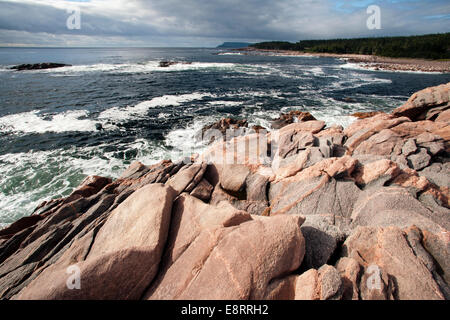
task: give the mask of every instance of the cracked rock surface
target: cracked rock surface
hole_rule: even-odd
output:
[[[0,299],[280,299],[326,300],[415,299],[441,300],[450,298],[450,165],[450,111],[449,83],[415,93],[404,105],[389,114],[376,112],[363,117],[345,129],[338,126],[330,127],[302,112],[296,113],[297,123],[287,117],[281,118],[279,130],[237,136],[228,141],[215,141],[203,154],[192,157],[192,163],[165,161],[149,166],[135,162],[116,180],[91,175],[67,197],[42,203],[34,212],[0,231]],[[79,271],[81,289],[70,290],[67,284],[73,266]]]

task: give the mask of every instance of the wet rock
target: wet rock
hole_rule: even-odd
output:
[[[0,230],[0,239],[8,239],[15,235],[16,234],[26,229],[35,225],[38,221],[42,220],[42,217],[38,215],[31,215],[33,216],[24,217],[18,220],[10,225],[6,228]]]
[[[309,112],[304,112],[296,110],[294,110],[287,113],[281,114],[279,118],[275,120],[271,123],[273,129],[279,129],[295,122],[302,122],[316,120]]]
[[[379,114],[381,114],[384,112],[377,111],[373,112],[357,112],[350,115],[359,119],[364,119],[371,118]]]
[[[187,62],[171,61],[160,61],[159,63],[159,67],[164,68],[170,67],[170,66],[178,64],[191,64],[191,62]]]
[[[243,119],[241,120],[230,118],[224,118],[212,124],[206,126],[202,128],[202,136],[204,136],[207,131],[210,130],[218,130],[222,135],[224,137],[226,136],[227,130],[237,130],[241,128],[247,128],[248,124],[247,120]],[[244,131],[241,132],[244,133]]]
[[[12,70],[22,71],[27,70],[34,70],[49,69],[56,68],[67,67],[72,66],[68,64],[54,63],[39,63],[37,64],[23,64],[11,67]]]

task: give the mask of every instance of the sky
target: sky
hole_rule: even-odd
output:
[[[214,47],[226,41],[253,42],[280,40],[296,42],[300,40],[410,35],[450,32],[450,0],[381,0],[377,1],[359,0],[162,0],[0,0],[0,46],[66,46],[89,47],[112,46],[135,47]],[[366,22],[371,15],[366,12],[369,5],[377,5],[380,9],[381,29],[369,29]]]

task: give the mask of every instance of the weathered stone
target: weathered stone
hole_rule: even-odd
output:
[[[295,132],[310,132],[313,134],[320,132],[325,126],[325,121],[320,121],[314,120],[312,121],[311,121],[295,123],[288,125],[280,129],[279,132],[280,136],[292,131]]]
[[[281,114],[279,118],[275,120],[271,123],[273,129],[279,129],[295,122],[302,122],[316,120],[309,112],[304,112],[296,110],[294,110],[284,114]]]
[[[289,156],[297,154],[301,150],[303,150],[310,146],[314,146],[314,137],[311,132],[296,131],[292,130],[280,136],[278,143],[279,144],[278,149],[278,154],[281,158],[285,158]]]
[[[310,215],[326,212],[333,212],[337,215],[345,217],[350,217],[355,202],[360,191],[356,185],[351,181],[338,181],[334,179],[330,179],[326,174],[325,176],[314,177],[297,180],[295,176],[271,185],[269,192],[269,198],[271,205],[271,215],[282,214],[284,213]]]
[[[284,299],[297,300],[338,300],[342,297],[343,287],[339,273],[333,266],[325,265],[318,270],[312,268],[298,276],[293,275],[273,282],[268,288],[268,293],[264,299],[286,300]]]
[[[444,105],[448,105],[450,100],[450,96],[449,91],[450,87],[450,83],[446,83],[439,86],[427,88],[416,93],[412,95],[404,105],[394,110],[392,113],[394,116],[401,117],[405,116],[409,118],[414,121],[424,119],[427,111],[434,107]]]
[[[395,287],[394,280],[387,275],[385,271],[380,267],[376,265],[371,265],[364,269],[360,282],[360,295],[362,300],[394,300],[394,295]]]
[[[419,175],[424,177],[431,182],[440,187],[450,188],[450,163],[441,164],[439,163],[433,163],[433,164],[424,169],[419,172]]]
[[[18,295],[18,299],[138,299],[156,274],[169,228],[172,202],[177,193],[171,188],[158,184],[153,184],[140,189],[132,195],[115,210],[98,232],[88,252],[80,256],[80,248],[84,251],[83,246],[77,246],[77,242],[54,264],[46,269]],[[72,265],[77,265],[81,272],[81,290],[69,290],[66,285],[67,276],[66,269]],[[88,234],[85,241],[82,237],[79,241],[87,245],[92,237]]]
[[[8,239],[15,235],[16,234],[32,226],[33,226],[42,219],[42,217],[38,215],[31,215],[33,216],[24,217],[18,220],[10,225],[6,228],[0,230],[0,239]]]
[[[450,282],[450,260],[448,259],[450,252],[450,233],[447,231],[435,234],[426,230],[423,230],[423,238],[422,242],[423,246],[433,257],[438,271],[445,280],[448,285]]]
[[[420,148],[420,149],[419,153],[418,153],[411,155],[407,158],[411,168],[412,168],[417,171],[422,169],[426,167],[430,164],[431,158],[431,157],[424,148]]]
[[[310,214],[328,212],[339,212],[338,215],[347,216],[351,210],[353,203],[360,191],[352,181],[336,181],[337,178],[345,178],[350,176],[358,162],[350,157],[343,157],[341,158],[332,158],[324,160],[310,167],[299,172],[294,176],[282,179],[278,179],[272,183],[269,192],[269,199],[272,206],[272,214],[289,213],[301,212],[306,215]]]
[[[449,123],[450,121],[450,110],[446,110],[442,112],[441,112],[435,120],[437,122],[444,122]]]
[[[404,117],[400,118],[396,118],[390,115],[385,114],[381,114],[371,118],[369,118],[356,121],[351,125],[345,129],[344,133],[348,136],[345,146],[348,150],[348,154],[352,154],[360,145],[365,142],[365,144],[357,154],[367,154],[366,150],[370,150],[372,148],[379,149],[385,153],[389,148],[393,148],[392,143],[396,141],[399,135],[386,130],[382,135],[382,131],[396,127],[406,122],[410,121],[409,119]],[[368,142],[365,141],[369,139],[374,135],[381,133],[381,135]],[[389,141],[389,146],[383,148],[382,141]],[[381,152],[375,153],[370,153],[376,155],[381,155]]]
[[[402,150],[402,154],[406,157],[410,155],[415,153],[417,149],[417,147],[415,143],[414,139],[408,139],[404,145],[403,144]]]
[[[127,179],[138,178],[143,175],[149,170],[147,166],[138,161],[135,161],[123,172],[119,178],[120,179]]]
[[[361,269],[359,263],[355,260],[351,258],[346,257],[342,257],[336,264],[336,268],[340,275],[342,280],[343,289],[343,293],[342,300],[359,300],[359,286],[361,275]]]
[[[341,278],[339,272],[333,267],[329,265],[323,265],[318,271],[318,281],[320,285],[320,300],[340,300],[343,292],[343,288]]]
[[[364,119],[371,118],[377,115],[382,114],[384,113],[380,111],[376,111],[372,112],[357,112],[350,115],[359,119]]]
[[[206,179],[202,179],[198,185],[194,188],[190,194],[195,197],[205,202],[207,202],[210,200],[212,192],[214,188]]]
[[[316,215],[307,215],[304,223],[301,229],[306,242],[305,251],[305,255],[302,267],[303,270],[307,270],[312,268],[317,269],[327,263],[330,259],[340,243],[343,243],[349,230],[350,221],[341,225],[335,222],[340,219],[332,214],[318,214]]]
[[[404,228],[415,225],[423,229],[435,232],[441,232],[446,223],[433,215],[430,210],[426,208],[423,204],[412,196],[411,193],[403,188],[393,187],[386,187],[376,190],[370,189],[361,193],[359,198],[356,202],[351,216],[352,220],[352,225],[357,226],[395,226],[400,228]]]
[[[222,218],[216,215],[214,207],[205,205],[205,209],[200,217],[204,222],[198,224],[192,223],[192,218],[198,213],[186,206],[186,201],[190,201],[187,196],[178,200],[174,210],[174,216],[175,230],[178,230],[175,238],[170,237],[168,248],[160,276],[154,283],[145,296],[148,299],[262,299],[266,294],[267,289],[271,281],[298,268],[304,255],[304,240],[299,227],[305,219],[299,216],[262,217],[242,223],[242,219],[236,220],[232,215],[226,214],[235,222],[224,225]]]
[[[357,183],[362,186],[372,186],[376,185],[379,186],[383,186],[387,182],[391,180],[396,177],[400,173],[400,169],[396,163],[386,159],[372,162],[362,166],[358,166],[353,174]]]
[[[224,165],[222,168],[222,171],[220,175],[220,184],[222,188],[228,191],[235,192],[242,191],[245,187],[245,182],[250,172],[249,168],[247,166],[238,164],[232,164],[228,165]]]
[[[192,191],[195,187],[201,180],[206,169],[206,163],[194,164],[185,166],[167,181],[166,184],[171,187],[180,194],[184,191],[188,192]]]
[[[381,228],[359,227],[345,242],[343,248],[343,255],[354,259],[367,270],[372,274],[375,271],[369,270],[369,266],[375,265],[371,269],[377,270],[376,268],[380,269],[388,278],[393,277],[395,280],[395,298],[400,300],[423,299],[427,300],[444,299],[443,295],[430,272],[414,253],[410,247],[404,233],[400,229],[393,227]],[[367,283],[364,276],[361,281],[362,284]],[[363,287],[361,291],[365,291]]]
[[[433,156],[437,155],[445,150],[444,141],[440,136],[428,132],[424,132],[416,137],[416,142],[418,146],[426,149],[430,155],[434,155]]]
[[[319,279],[319,275],[318,271],[314,269],[311,269],[306,272],[295,278],[294,296],[294,300],[320,300],[321,296],[320,295]]]
[[[354,149],[353,154],[365,154],[386,156],[391,154],[394,150],[395,146],[403,139],[393,131],[389,129],[385,129],[375,134],[366,140],[362,142]]]

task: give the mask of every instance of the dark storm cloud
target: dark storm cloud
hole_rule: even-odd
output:
[[[14,1],[0,1],[0,42],[28,43],[34,39],[39,42],[46,37],[57,38],[65,44],[71,36],[72,41],[88,41],[89,37],[96,42],[113,37],[122,40],[123,46],[132,42],[153,44],[156,38],[158,43],[172,45],[175,41],[193,45],[200,45],[227,40],[245,40],[249,41],[272,40],[287,40],[294,41],[302,39],[367,36],[420,34],[450,31],[450,5],[447,1],[385,0],[379,1],[357,0],[352,1],[334,0],[246,0],[122,0],[62,1],[52,0],[18,0]],[[370,30],[365,26],[368,15],[366,11],[367,6],[374,3],[381,7],[382,23],[382,30]],[[81,30],[69,30],[66,26],[66,21],[69,15],[65,8],[78,5],[81,9]]]

